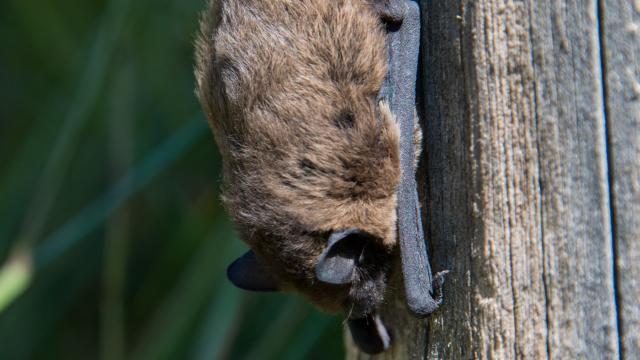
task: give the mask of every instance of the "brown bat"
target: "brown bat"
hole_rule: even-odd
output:
[[[241,237],[252,249],[228,267],[228,277],[239,288],[258,291],[293,291],[301,293],[319,307],[329,312],[342,312],[347,317],[354,340],[365,351],[373,354],[389,347],[390,337],[376,311],[387,295],[390,266],[397,249],[399,233],[408,306],[416,315],[423,316],[435,310],[441,302],[440,292],[433,298],[432,282],[420,220],[415,181],[416,154],[419,150],[420,134],[415,115],[415,78],[419,33],[419,10],[411,1],[319,0],[212,0],[204,13],[197,43],[197,92],[223,158],[223,201]],[[435,285],[439,288],[441,277],[436,277]]]

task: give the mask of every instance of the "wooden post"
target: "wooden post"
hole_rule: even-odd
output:
[[[636,359],[640,358],[640,1],[636,0],[438,0],[421,1],[423,18],[419,109],[425,132],[425,150],[421,170],[425,220],[433,271],[451,270],[445,285],[445,303],[431,318],[421,321],[410,317],[401,298],[391,299],[382,313],[393,334],[394,348],[376,359],[508,359],[515,358],[538,359]],[[369,358],[348,344],[349,359]],[[394,294],[402,296],[402,284],[398,277]]]

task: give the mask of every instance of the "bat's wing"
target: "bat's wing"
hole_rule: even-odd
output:
[[[434,283],[429,263],[420,213],[420,208],[415,177],[415,145],[414,140],[415,122],[416,84],[420,38],[420,9],[413,0],[388,0],[384,9],[392,14],[387,16],[393,19],[401,18],[402,22],[397,26],[390,26],[388,34],[388,73],[378,98],[387,101],[400,129],[400,155],[401,179],[398,191],[398,231],[405,288],[408,307],[415,315],[420,317],[428,315],[437,309],[442,300],[439,288],[434,299],[432,285],[442,285],[441,275]]]

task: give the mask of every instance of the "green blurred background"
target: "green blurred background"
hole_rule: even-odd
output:
[[[290,295],[245,293],[232,287],[224,276],[226,265],[245,250],[219,202],[220,159],[194,94],[192,42],[204,0],[8,0],[0,3],[0,96],[0,359],[322,359],[343,357],[341,319],[319,313],[301,299]]]

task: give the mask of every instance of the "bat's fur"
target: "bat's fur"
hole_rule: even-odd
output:
[[[367,312],[380,304],[384,296],[389,259],[396,243],[396,191],[399,181],[399,131],[387,105],[375,102],[386,72],[385,31],[375,11],[366,0],[212,0],[201,21],[201,33],[197,41],[197,93],[212,128],[224,160],[223,201],[240,234],[278,283],[281,289],[300,291],[326,311]],[[375,236],[380,257],[374,266],[360,270],[352,284],[341,286],[322,284],[315,278],[314,265],[326,246],[328,233],[349,228],[358,228]]]

